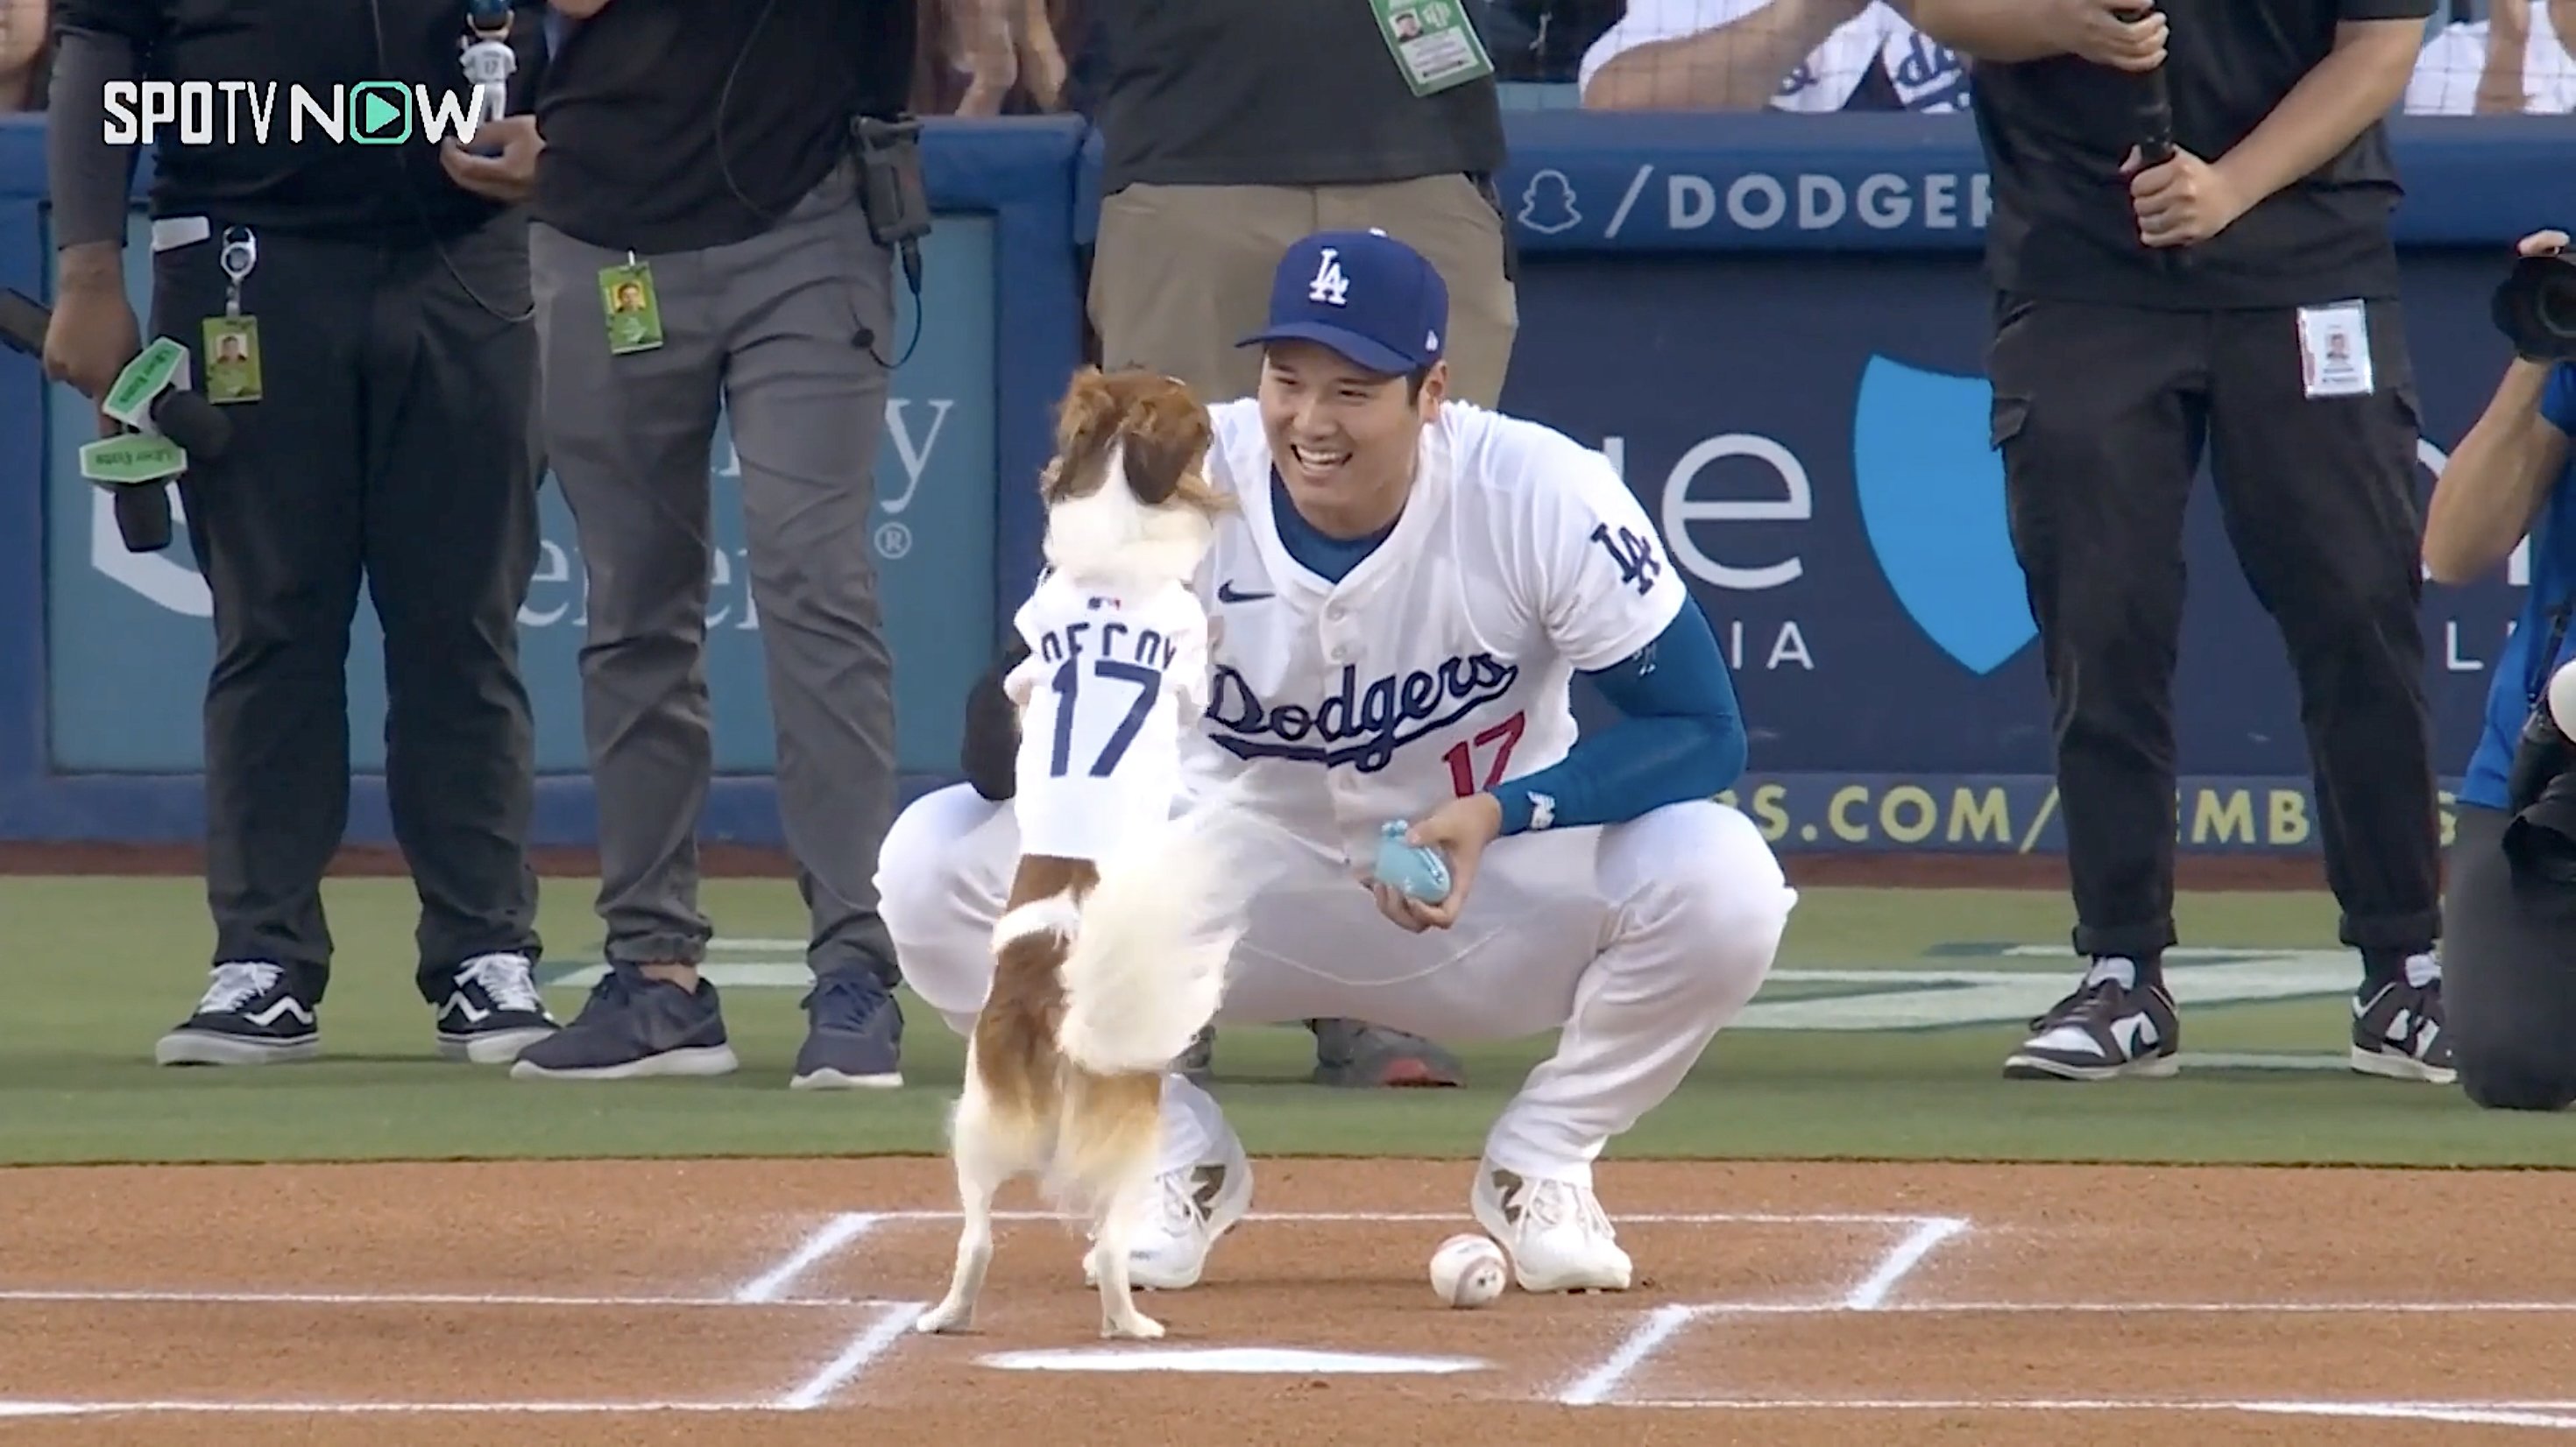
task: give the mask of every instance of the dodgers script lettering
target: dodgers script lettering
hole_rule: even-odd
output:
[[[1338,691],[1311,705],[1264,702],[1235,670],[1221,665],[1214,672],[1212,701],[1207,716],[1215,743],[1241,759],[1291,759],[1331,767],[1348,764],[1364,774],[1383,770],[1403,747],[1465,718],[1507,694],[1518,679],[1518,668],[1487,653],[1449,658],[1436,666],[1359,682],[1356,667],[1343,667]]]

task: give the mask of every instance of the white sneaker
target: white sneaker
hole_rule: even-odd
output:
[[[1198,1283],[1211,1247],[1248,1211],[1252,1190],[1252,1169],[1238,1139],[1228,1136],[1225,1160],[1162,1173],[1130,1254],[1130,1282],[1137,1289],[1184,1290]],[[1098,1285],[1086,1254],[1084,1278],[1087,1286]]]
[[[1628,1290],[1632,1279],[1632,1260],[1616,1243],[1615,1230],[1591,1189],[1564,1180],[1528,1178],[1481,1163],[1470,1206],[1478,1222],[1506,1250],[1521,1288],[1534,1293]]]

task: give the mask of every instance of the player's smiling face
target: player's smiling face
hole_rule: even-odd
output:
[[[1301,516],[1330,535],[1361,536],[1385,526],[1400,514],[1411,480],[1422,428],[1434,417],[1445,386],[1445,363],[1435,364],[1416,396],[1408,378],[1372,373],[1318,343],[1281,341],[1267,348],[1258,393],[1263,424],[1277,470]]]

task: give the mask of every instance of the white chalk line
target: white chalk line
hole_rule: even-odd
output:
[[[443,1415],[729,1413],[782,1411],[771,1403],[656,1401],[620,1402],[419,1402],[415,1403],[285,1402],[234,1402],[163,1400],[81,1402],[0,1400],[0,1422],[16,1418],[73,1417],[155,1414],[320,1415]]]
[[[1669,1305],[1653,1309],[1605,1358],[1558,1394],[1557,1403],[1572,1406],[1593,1406],[1607,1404],[1622,1382],[1681,1330],[1704,1312],[1704,1308],[1688,1305]]]
[[[1889,1213],[1764,1213],[1720,1212],[1613,1214],[1610,1219],[1617,1225],[1686,1225],[1715,1224],[1788,1225],[1889,1225],[1916,1226],[1951,1218]],[[1251,1212],[1241,1219],[1245,1223],[1317,1224],[1446,1223],[1467,1219],[1468,1213],[1463,1210],[1442,1212]],[[958,1221],[961,1213],[953,1210],[893,1210],[871,1213],[881,1222]],[[991,1214],[994,1221],[1058,1221],[1071,1219],[1057,1212],[998,1210]]]
[[[778,1301],[794,1281],[817,1264],[872,1231],[882,1218],[873,1213],[844,1213],[832,1217],[810,1234],[790,1255],[769,1270],[738,1287],[732,1299],[745,1305]]]
[[[2497,1425],[2576,1430],[2576,1402],[2347,1402],[2270,1399],[2215,1400],[2201,1399],[2060,1400],[2054,1399],[1959,1398],[1945,1399],[1680,1399],[1630,1400],[1609,1404],[1633,1409],[1768,1412],[1857,1412],[2236,1413],[2418,1421],[2470,1425]]]
[[[722,1309],[876,1310],[903,1304],[887,1297],[788,1296],[750,1303],[730,1296],[491,1294],[416,1292],[246,1292],[178,1290],[92,1290],[67,1288],[0,1290],[0,1303],[68,1304],[305,1305],[363,1307]],[[2395,1315],[2576,1314],[2576,1301],[2355,1301],[2299,1302],[2144,1302],[1922,1301],[1888,1302],[1865,1309],[1872,1315],[1949,1314],[2098,1314]],[[1726,1301],[1693,1304],[1687,1309],[1703,1315],[1840,1315],[1859,1311],[1845,1300],[1772,1302]]]
[[[1689,1324],[1703,1316],[1727,1309],[1721,1304],[1677,1304],[1652,1309],[1608,1355],[1560,1392],[1556,1399],[1561,1405],[1590,1406],[1608,1403],[1622,1384]],[[1913,1228],[1883,1252],[1866,1277],[1830,1309],[1853,1312],[1878,1310],[1897,1284],[1941,1244],[1967,1230],[1971,1222],[1959,1217],[1909,1217],[1902,1220]]]
[[[822,1406],[856,1379],[909,1332],[924,1306],[920,1302],[905,1302],[880,1308],[875,1320],[848,1343],[840,1354],[776,1403],[781,1410],[806,1411]]]
[[[1938,1247],[1969,1229],[1970,1222],[1963,1218],[1936,1218],[1925,1220],[1887,1250],[1869,1274],[1851,1290],[1842,1303],[1855,1312],[1880,1310],[1895,1287]]]
[[[364,1307],[411,1306],[474,1308],[602,1308],[647,1309],[772,1308],[825,1309],[873,1308],[895,1304],[889,1297],[785,1297],[749,1302],[732,1296],[586,1295],[412,1292],[332,1292],[33,1288],[0,1290],[0,1303],[63,1304],[168,1303],[198,1305],[298,1305]]]

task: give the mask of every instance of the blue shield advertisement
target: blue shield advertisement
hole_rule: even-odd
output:
[[[1851,462],[1857,509],[1874,558],[1897,600],[1928,640],[1972,674],[1990,675],[2037,634],[2011,548],[2000,457],[1989,445],[1987,419],[1992,390],[1983,378],[1946,376],[1873,355],[1866,361],[1855,398]]]

